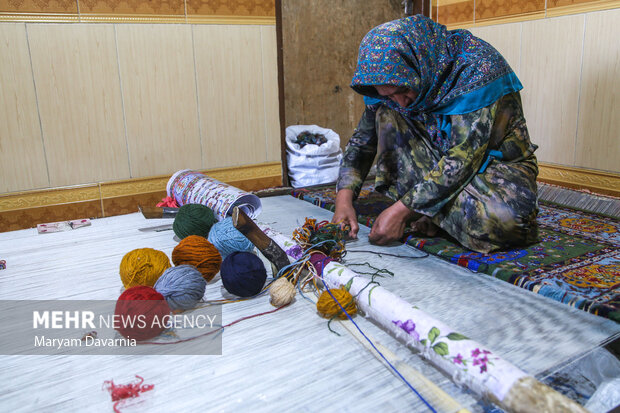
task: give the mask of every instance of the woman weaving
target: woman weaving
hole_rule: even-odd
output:
[[[412,230],[432,236],[440,227],[464,246],[474,251],[485,252],[531,243],[537,240],[537,162],[534,153],[537,146],[531,143],[523,114],[519,90],[523,87],[507,62],[493,47],[464,30],[450,30],[419,15],[383,24],[371,30],[361,42],[356,72],[351,87],[364,96],[366,107],[358,126],[346,147],[337,184],[336,210],[332,221],[350,225],[350,237],[356,237],[359,228],[353,204],[377,154],[375,189],[397,201],[379,215],[373,224],[369,239],[376,244],[387,244],[402,237],[408,223],[413,221]]]

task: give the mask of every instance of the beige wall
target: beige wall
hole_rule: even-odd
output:
[[[82,24],[0,23],[0,193],[169,174],[184,167],[204,169],[279,161],[280,155],[275,27],[270,25],[112,24]]]
[[[532,140],[539,145],[538,158],[541,162],[620,173],[620,45],[620,9],[602,11],[498,25],[469,28],[474,34],[490,42],[504,55],[520,78],[524,86],[522,93],[525,114]]]

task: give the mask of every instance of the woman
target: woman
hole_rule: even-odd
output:
[[[533,153],[538,146],[531,143],[523,114],[519,90],[523,87],[507,62],[493,47],[464,30],[449,30],[423,16],[419,15],[383,24],[371,30],[364,38],[360,46],[357,68],[350,87],[365,97],[366,109],[345,150],[337,186],[336,210],[332,221],[351,226],[350,237],[356,237],[359,228],[353,204],[377,154],[376,190],[397,201],[376,218],[369,237],[371,242],[383,245],[402,238],[407,222],[413,222],[412,229],[433,236],[439,226],[464,246],[474,251],[485,252],[528,244],[537,240],[537,161]]]

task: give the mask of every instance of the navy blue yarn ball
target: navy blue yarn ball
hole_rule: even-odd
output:
[[[230,293],[242,297],[250,297],[260,293],[266,281],[267,276],[266,269],[260,258],[250,252],[242,251],[236,251],[227,256],[222,263],[220,270],[220,274],[224,288]]]

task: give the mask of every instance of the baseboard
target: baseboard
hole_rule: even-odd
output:
[[[551,164],[539,163],[539,171],[538,180],[547,183],[575,189],[586,190],[600,194],[620,197],[620,174],[558,165]]]
[[[104,182],[68,187],[19,192],[0,195],[0,232],[34,227],[37,223],[52,222],[82,218],[98,218],[136,212],[138,204],[147,205],[154,205],[166,195],[166,185],[171,175],[132,179],[120,181]],[[216,179],[246,191],[251,191],[282,185],[282,173],[280,161],[271,163],[205,170],[201,171]]]

